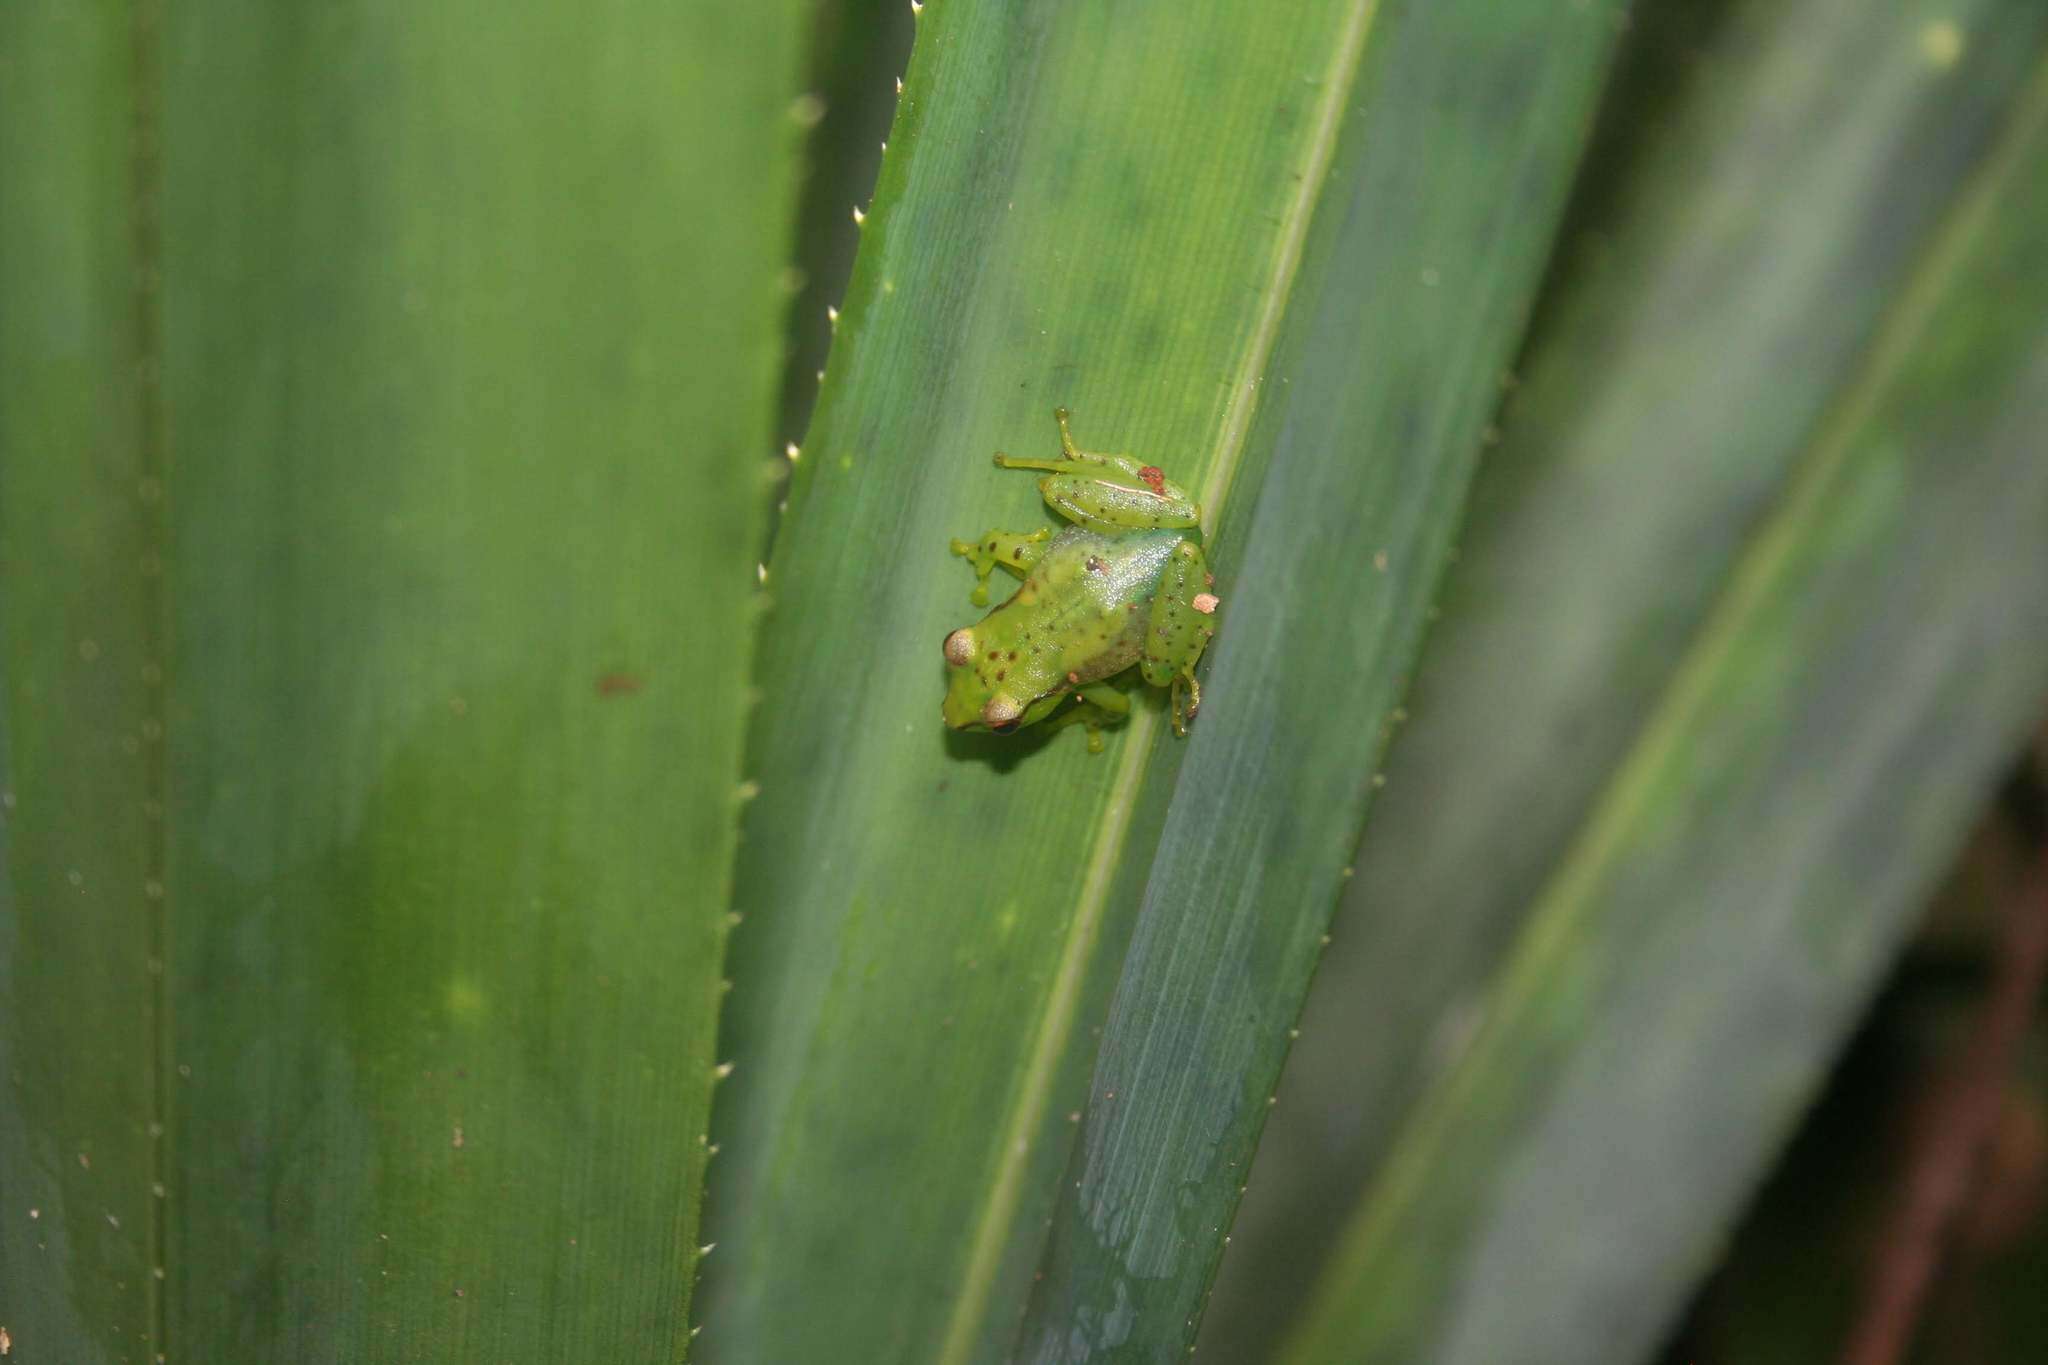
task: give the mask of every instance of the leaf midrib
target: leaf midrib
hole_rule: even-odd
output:
[[[160,302],[163,199],[163,50],[161,0],[134,0],[130,15],[131,110],[130,199],[134,344],[137,377],[135,407],[142,529],[148,560],[140,567],[142,632],[146,651],[143,783],[145,881],[140,888],[148,975],[150,1113],[146,1237],[150,1270],[144,1284],[146,1322],[155,1357],[169,1357],[166,1287],[168,1232],[165,1210],[168,1175],[169,1072],[172,1064],[169,950],[168,666],[171,638],[170,601],[165,579],[169,552],[166,418],[161,388],[164,364]]]
[[[1047,1001],[1014,1101],[996,1147],[999,1164],[974,1230],[967,1266],[939,1354],[940,1365],[964,1365],[977,1340],[1021,1198],[1033,1135],[1041,1130],[1080,1001],[1084,981],[1159,725],[1158,712],[1139,708],[1129,723]],[[1248,333],[1200,500],[1206,531],[1213,532],[1221,505],[1230,494],[1257,406],[1259,384],[1279,335],[1320,193],[1334,156],[1339,130],[1379,8],[1379,0],[1349,0],[1322,86],[1295,195],[1285,211],[1253,326]]]

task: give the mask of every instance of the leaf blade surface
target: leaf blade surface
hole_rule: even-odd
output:
[[[993,1359],[1009,1352],[1093,1055],[1093,1029],[1116,971],[1182,752],[1145,708],[1098,762],[1071,742],[948,740],[936,729],[940,637],[967,619],[964,570],[943,555],[946,538],[1039,522],[1029,484],[991,475],[985,452],[1051,442],[1046,409],[1071,406],[1083,445],[1136,452],[1205,495],[1227,634],[1244,539],[1273,455],[1257,415],[1281,377],[1271,360],[1294,321],[1343,129],[1381,99],[1384,32],[1406,33],[1446,79],[1462,49],[1400,7],[1348,3],[1253,15],[1148,5],[1013,12],[973,4],[928,6],[826,380],[775,554],[753,772],[761,782],[741,858],[730,1051],[740,1070],[721,1110],[712,1224],[734,1260],[712,1267],[703,1345],[721,1359],[893,1356]],[[1462,486],[1456,432],[1474,436],[1505,357],[1541,251],[1492,276],[1482,261],[1470,276],[1505,289],[1506,338],[1486,332],[1418,456],[1449,460],[1435,493],[1408,507],[1432,528],[1388,584],[1418,621]],[[1598,8],[1558,26],[1571,54],[1545,126],[1576,136],[1611,28]],[[1479,198],[1441,223],[1409,219],[1376,279],[1417,294],[1431,230],[1466,231]],[[1514,240],[1542,243],[1570,158],[1531,173]],[[1240,725],[1230,714],[1271,680],[1254,667],[1234,692],[1212,689],[1188,752]],[[847,717],[829,744],[814,738],[819,716]],[[1480,159],[1458,169],[1474,183],[1504,172]],[[1416,355],[1456,331],[1448,325],[1417,338]],[[856,1242],[890,1248],[887,1257],[848,1258]],[[1490,128],[1476,100],[1453,115]],[[1374,676],[1395,674],[1396,639]],[[1484,139],[1461,124],[1442,143]],[[1410,130],[1427,119],[1409,90]]]
[[[1359,1205],[1309,1321],[1281,1352],[1283,1358],[1483,1359],[1507,1346],[1528,1359],[1628,1358],[1646,1349],[1862,997],[2042,689],[2041,584],[2019,547],[2038,541],[2043,490],[2021,433],[2040,405],[2038,305],[1999,284],[2039,241],[2040,19],[2025,7],[1991,7],[1975,17],[1987,35],[1974,82],[1945,87],[1923,30],[1822,6],[1780,30],[1788,40],[1815,17],[1881,41],[1861,80],[1893,114],[1813,129],[1814,149],[1831,137],[1902,139],[1921,186],[1891,184],[1900,161],[1854,155],[1907,219],[1936,223],[1916,243],[1865,238],[1863,279],[1892,281],[1884,323],[1869,342],[1784,315],[1820,356],[1855,358],[1830,386],[1831,411],[1793,446],[1765,524],[1721,574],[1712,616],[1694,628],[1681,666],[1646,693],[1635,662],[1598,682],[1625,712],[1643,695],[1656,701],[1649,724],[1631,739],[1501,965],[1433,998],[1443,1020],[1465,1019],[1464,1036],[1408,1096],[1374,1074],[1370,1103],[1413,1105]],[[1568,416],[1566,374],[1623,292],[1595,274],[1582,312],[1531,355],[1534,451],[1471,538],[1475,568],[1491,578],[1516,543],[1562,550],[1572,523],[1534,494],[1562,489],[1612,432]],[[1477,778],[1453,733],[1479,692],[1498,689],[1513,596],[1496,594],[1491,612],[1446,629],[1464,662],[1493,657],[1490,681],[1453,683],[1402,759],[1434,759],[1445,780]],[[1693,436],[1655,376],[1670,349],[1644,345],[1607,375],[1647,396],[1636,418]],[[1403,959],[1428,982],[1460,948],[1400,953],[1384,925],[1358,929],[1381,963]],[[1736,439],[1757,418],[1723,395],[1703,424],[1708,445]],[[1698,372],[1706,383],[1771,384],[1747,355]],[[1538,683],[1522,716],[1551,744],[1560,705]],[[1514,869],[1467,877],[1508,914]],[[1811,213],[1806,227],[1851,234],[1870,220],[1850,198],[1835,227]],[[1617,235],[1617,255],[1643,249],[1643,217]],[[1360,875],[1395,865],[1369,835]],[[1716,511],[1672,503],[1660,515],[1705,520]],[[1465,723],[1483,730],[1501,723],[1475,707]],[[1784,192],[1811,204],[1796,173]],[[1596,753],[1618,737],[1594,727]],[[1682,269],[1688,247],[1656,265]]]
[[[63,155],[74,132],[32,156],[5,255],[27,277],[59,260],[47,230],[21,255],[14,238],[69,212],[110,243],[96,273],[42,310],[8,310],[9,396],[1,459],[8,579],[9,784],[25,817],[10,829],[8,915],[17,933],[46,942],[10,999],[10,1053],[42,1059],[3,1180],[48,1183],[53,1151],[95,1144],[94,1191],[45,1204],[46,1250],[9,1231],[3,1286],[16,1345],[57,1359],[132,1359],[141,1340],[183,1359],[682,1358],[694,1269],[757,545],[763,520],[789,204],[797,6],[414,7],[372,3],[306,8],[226,4],[115,8],[90,59],[143,74],[73,111],[109,143],[86,185]],[[46,1007],[37,985],[124,1003],[122,1030],[81,1037]],[[35,405],[66,399],[84,414],[138,412],[85,460]],[[62,895],[67,840],[96,848],[77,868],[108,912],[74,920]],[[49,64],[8,95],[53,102],[67,75]],[[63,30],[65,6],[25,6],[9,20]],[[65,370],[99,347],[119,352],[84,386]],[[89,543],[65,519],[83,510],[121,529]],[[126,1088],[82,1114],[75,1097],[106,1075]],[[75,677],[87,612],[100,683]]]

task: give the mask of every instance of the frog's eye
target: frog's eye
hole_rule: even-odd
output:
[[[975,656],[976,645],[971,628],[964,627],[954,631],[946,637],[943,646],[943,653],[948,663],[955,666],[964,666],[972,662]]]
[[[1021,721],[1024,706],[1014,698],[998,695],[990,698],[983,708],[981,715],[984,724],[997,733],[1007,733],[1016,729]]]

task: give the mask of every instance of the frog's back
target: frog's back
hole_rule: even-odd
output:
[[[1012,599],[996,613],[1013,618],[1005,624],[1029,641],[1040,667],[1052,675],[1084,683],[1111,676],[1134,664],[1141,654],[1149,607],[1174,548],[1193,533],[1182,529],[1147,530],[1109,536],[1076,525],[1059,531]]]

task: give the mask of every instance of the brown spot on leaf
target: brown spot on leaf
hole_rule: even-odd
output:
[[[636,675],[623,672],[615,672],[601,675],[595,684],[599,696],[607,698],[635,694],[642,690],[644,683],[643,679]]]

